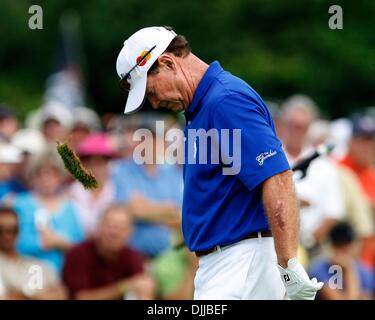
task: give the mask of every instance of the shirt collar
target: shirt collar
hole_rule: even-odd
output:
[[[191,115],[197,110],[198,110],[199,103],[204,96],[213,81],[217,76],[219,73],[223,71],[223,69],[218,61],[213,61],[209,66],[199,83],[194,94],[191,104],[190,104],[185,112],[185,116],[187,117]]]

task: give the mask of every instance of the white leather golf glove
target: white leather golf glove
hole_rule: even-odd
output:
[[[318,282],[316,278],[310,279],[304,268],[298,261],[296,257],[289,260],[287,268],[283,268],[278,265],[282,280],[285,286],[288,297],[293,300],[314,300],[317,292],[319,290],[325,285],[321,282]]]

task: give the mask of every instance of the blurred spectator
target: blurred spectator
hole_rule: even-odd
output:
[[[65,105],[61,105],[55,102],[51,102],[44,107],[41,113],[41,130],[43,134],[47,141],[53,143],[57,140],[61,141],[65,139],[71,127],[73,121],[73,117],[69,109]]]
[[[116,188],[116,201],[128,204],[129,209],[135,218],[135,227],[130,243],[133,247],[149,257],[154,257],[170,247],[172,238],[171,226],[179,228],[180,218],[180,210],[182,199],[182,174],[175,165],[159,165],[155,164],[157,155],[156,147],[157,139],[155,133],[152,140],[144,142],[146,150],[153,150],[153,163],[140,165],[135,163],[133,159],[124,160],[120,160],[115,164],[112,172]]]
[[[348,169],[339,165],[335,165],[338,174],[343,201],[345,214],[345,219],[354,229],[354,230],[360,239],[366,238],[372,235],[374,231],[374,226],[372,220],[371,208],[364,194],[357,177]],[[313,147],[317,148],[321,145],[326,144],[330,144],[332,140],[331,124],[326,120],[316,120],[311,125],[308,132],[308,138]]]
[[[154,297],[155,283],[145,270],[144,260],[141,254],[127,247],[127,242],[132,229],[132,220],[130,214],[124,207],[115,205],[107,209],[103,216],[95,238],[86,241],[72,248],[67,254],[63,270],[63,280],[68,287],[72,298],[79,299],[125,299],[151,299]]]
[[[105,112],[101,117],[101,122],[103,126],[104,131],[108,132],[113,130],[114,126],[114,123],[117,122],[117,119],[123,118],[123,115],[118,115],[112,112]]]
[[[330,130],[330,122],[327,120],[319,119],[315,119],[310,125],[306,136],[307,142],[307,144],[312,146],[312,147],[316,148],[323,144],[329,144],[331,139]]]
[[[12,140],[12,144],[24,152],[31,155],[39,153],[44,149],[46,141],[40,131],[33,129],[28,128],[24,128],[17,131],[13,136]]]
[[[364,114],[353,117],[352,136],[347,154],[341,162],[345,166],[354,172],[360,180],[362,187],[372,207],[373,219],[373,225],[375,220],[375,139],[375,119],[369,115]],[[362,261],[371,267],[375,272],[375,237],[374,235],[363,242]]]
[[[347,154],[341,162],[345,166],[354,171],[359,178],[366,194],[372,204],[375,213],[375,134],[375,119],[368,115],[360,115],[353,118],[352,136]]]
[[[353,229],[347,223],[339,223],[333,227],[329,234],[331,246],[328,257],[319,259],[312,263],[309,271],[310,277],[315,277],[326,284],[317,294],[317,298],[328,300],[343,300],[370,299],[374,291],[374,279],[371,273],[356,257],[355,235]],[[335,272],[331,267],[340,267]]]
[[[16,244],[19,228],[17,215],[15,211],[10,208],[0,207],[0,273],[4,292],[0,295],[0,299],[36,299],[40,300],[53,299],[64,299],[67,297],[65,289],[59,281],[57,276],[50,267],[46,265],[42,262],[36,259],[19,255],[16,250]],[[36,281],[31,278],[37,276],[36,272],[29,272],[36,270],[41,277],[40,281],[41,287],[36,287]]]
[[[12,196],[20,191],[19,185],[17,183],[15,177],[16,177],[17,167],[22,161],[22,155],[21,150],[14,146],[10,144],[0,144],[0,202],[3,202],[7,200],[7,198]]]
[[[10,140],[14,133],[18,130],[19,126],[19,122],[16,115],[11,109],[11,107],[6,105],[7,104],[0,104],[0,141],[6,142],[10,142]]]
[[[194,253],[190,252],[184,244],[183,244],[181,235],[179,235],[178,240],[180,244],[163,253],[154,259],[151,263],[151,271],[157,283],[157,299],[170,300],[192,300],[194,293],[194,280],[198,264],[198,260]]]
[[[33,129],[27,128],[18,130],[13,136],[12,140],[12,144],[18,148],[22,151],[22,161],[17,167],[16,175],[15,179],[18,187],[20,191],[27,191],[30,189],[30,185],[28,177],[28,164],[32,156],[39,153],[43,151],[46,141],[40,131]]]
[[[101,130],[101,124],[99,116],[97,115],[95,111],[89,108],[85,107],[75,107],[73,113],[74,111],[74,117],[70,132],[69,133],[69,142],[72,148],[76,150],[79,144],[91,133],[97,132]]]
[[[78,146],[77,152],[84,166],[93,173],[99,183],[98,188],[91,190],[85,189],[80,182],[76,181],[71,185],[70,190],[71,196],[78,209],[78,213],[87,237],[91,235],[97,229],[100,218],[100,216],[105,210],[115,200],[115,187],[113,182],[110,178],[110,174],[109,161],[116,155],[115,150],[108,135],[104,133],[94,133],[85,138]],[[127,180],[125,176],[121,178]]]
[[[49,101],[41,107],[41,108],[31,112],[27,117],[26,122],[27,127],[33,129],[37,129],[41,131],[45,139],[53,144],[58,140],[62,141],[66,138],[73,123],[74,116],[71,111],[67,106],[56,101]]]
[[[358,247],[360,248],[361,256],[361,260],[374,269],[375,253],[374,230],[374,221],[372,214],[371,205],[366,197],[362,187],[358,178],[352,170],[346,167],[338,165],[336,168],[338,173],[345,213],[345,219],[354,230],[358,237]],[[327,121],[320,120],[313,123],[310,128],[309,133],[310,139],[315,147],[318,144],[325,143],[329,140],[331,140],[331,130]]]
[[[373,236],[375,228],[372,215],[371,206],[363,191],[363,190],[357,177],[351,170],[345,167],[339,167],[339,173],[342,189],[346,218],[347,221],[354,229],[359,238],[364,239]]]
[[[332,145],[333,143],[334,148],[331,154],[333,158],[337,160],[341,160],[347,153],[349,142],[351,138],[352,130],[352,123],[349,119],[345,118],[341,118],[335,120],[331,122],[330,129],[330,138]]]
[[[317,119],[318,115],[318,110],[316,105],[308,96],[297,94],[299,95],[293,95],[284,102],[281,107],[281,122],[280,135],[290,163],[294,163],[310,151],[305,149],[310,149],[308,143],[307,134],[311,123]]]
[[[126,117],[126,119],[122,116],[112,116],[109,121],[107,119],[106,129],[112,136],[116,145],[116,149],[117,149],[122,159],[131,159],[133,155],[133,152],[138,143],[133,137],[134,133],[138,129],[140,125],[139,120],[139,114],[133,114]]]
[[[31,185],[31,191],[17,196],[14,201],[14,207],[19,215],[20,225],[20,235],[18,243],[18,249],[20,253],[36,257],[50,263],[59,273],[62,266],[65,251],[70,248],[73,243],[80,241],[83,237],[83,233],[77,213],[76,208],[69,198],[68,193],[64,190],[63,181],[65,169],[59,156],[54,148],[49,147],[40,154],[34,155],[29,164],[29,177]]]
[[[326,156],[322,156],[313,160],[307,170],[306,175],[302,179],[295,175],[295,182],[297,195],[301,203],[301,208],[300,215],[301,219],[300,228],[301,242],[308,251],[309,259],[321,251],[321,243],[325,240],[330,229],[338,221],[344,218],[344,207],[338,171],[335,163]],[[305,157],[314,152],[314,147],[308,135],[310,126],[316,119],[318,112],[315,103],[309,98],[305,96],[297,95],[286,100],[282,107],[282,123],[281,138],[289,161],[292,166]]]
[[[138,143],[138,142],[134,141],[133,136],[137,128],[133,127],[125,127],[121,132],[111,133],[112,136],[116,145],[116,149],[118,150],[119,154],[123,160],[128,159],[132,159],[133,153],[134,150]]]

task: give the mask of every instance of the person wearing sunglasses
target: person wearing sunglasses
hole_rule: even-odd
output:
[[[135,112],[141,108],[146,97],[154,109],[163,108],[176,112],[184,112],[186,120],[185,136],[184,191],[182,214],[182,229],[186,245],[198,257],[199,265],[195,278],[194,299],[313,299],[323,284],[309,278],[304,268],[297,259],[299,214],[291,171],[280,141],[277,136],[271,114],[262,99],[255,90],[242,80],[223,69],[218,61],[208,64],[192,53],[189,43],[183,35],[177,35],[170,27],[148,27],[138,31],[127,39],[117,58],[116,67],[121,87],[129,91],[125,107],[125,114]],[[208,149],[201,151],[201,142],[196,135],[192,143],[189,133],[194,131],[217,132],[240,132],[240,140],[225,146],[230,150],[240,148],[240,171],[232,174],[227,167],[227,158],[203,164],[189,161],[193,159],[211,159]],[[213,136],[211,145],[221,145]],[[189,146],[194,143],[194,149]]]
[[[38,260],[30,257],[26,257],[19,254],[16,249],[16,244],[19,232],[19,226],[17,213],[11,207],[0,207],[0,292],[0,299],[18,300],[29,299],[45,300],[50,299],[67,299],[67,292],[63,285],[59,281],[57,276],[49,266]]]

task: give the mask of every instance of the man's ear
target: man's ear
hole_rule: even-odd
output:
[[[175,70],[176,66],[174,58],[169,54],[162,54],[158,59],[159,65],[163,66],[164,67],[169,70]]]

